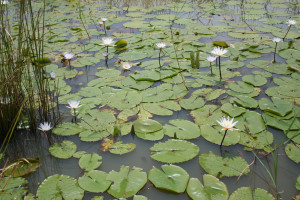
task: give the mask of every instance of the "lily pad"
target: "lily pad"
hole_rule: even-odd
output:
[[[100,156],[96,153],[92,153],[94,154],[86,154],[81,157],[79,161],[79,164],[80,168],[85,170],[86,171],[90,171],[95,169],[99,167],[102,163],[102,156]]]
[[[286,153],[289,158],[295,162],[298,163],[300,162],[300,147],[297,143],[296,145],[292,143],[288,143],[290,144],[286,145],[285,150]]]
[[[78,179],[78,183],[81,188],[89,192],[93,192],[97,193],[100,192],[104,192],[108,189],[112,182],[108,180],[106,180],[108,174],[102,171],[92,170],[91,171],[84,173],[84,175],[79,178]]]
[[[215,105],[205,105],[204,107],[191,111],[191,115],[194,119],[195,123],[200,126],[210,124],[208,125],[213,125],[217,124],[216,120],[220,119],[222,117],[222,113],[221,110],[217,109],[218,107]]]
[[[56,135],[65,136],[75,135],[83,131],[84,129],[77,124],[68,122],[64,122],[66,123],[63,123],[59,125],[55,128],[54,128],[52,132],[56,134]]]
[[[232,101],[237,104],[245,108],[257,108],[258,104],[258,102],[254,99],[250,97],[242,95],[238,95],[238,96],[232,99],[231,101]]]
[[[170,137],[180,139],[191,139],[198,138],[200,135],[200,130],[198,126],[192,122],[187,120],[175,119],[176,120],[171,120],[167,123],[171,124],[171,125],[168,125],[168,124],[164,126],[164,133]]]
[[[201,133],[201,134],[206,140],[215,144],[220,144],[225,133],[225,131],[221,131],[222,128],[219,126],[214,127],[207,125],[202,125],[201,127],[200,125]],[[238,143],[240,139],[240,135],[239,131],[228,131],[223,143],[223,146],[227,146],[236,144]],[[218,127],[218,129],[215,128]]]
[[[178,163],[187,161],[193,159],[199,152],[199,147],[196,145],[192,143],[183,140],[179,140],[171,139],[163,143],[162,142],[156,143],[152,148],[151,146],[150,151],[152,151],[151,158],[158,161],[168,163]]]
[[[178,166],[174,165],[162,165],[161,167],[163,171],[160,170],[155,167],[152,168],[149,172],[149,180],[153,183],[156,188],[167,190],[178,193],[181,193],[185,191],[189,178],[189,174],[182,168]]]
[[[238,156],[231,155],[224,157],[218,156],[214,154],[210,151],[209,154],[201,154],[199,157],[199,162],[202,168],[207,172],[212,175],[222,177],[224,176],[228,177],[233,176],[239,176],[242,174],[247,174],[251,171],[248,167],[248,163],[242,158]]]
[[[241,116],[236,118],[237,121],[239,121],[236,125],[236,127],[240,130],[251,134],[255,134],[264,131],[266,128],[266,126],[261,114],[258,113],[254,111],[248,111]]]
[[[237,81],[236,83],[228,83],[228,87],[232,90],[239,93],[251,93],[253,90],[254,89],[253,86],[250,85],[246,83],[241,81]]]
[[[261,86],[267,83],[267,79],[264,77],[260,75],[246,75],[242,77],[242,80],[245,82],[254,86]]]
[[[147,54],[139,51],[132,51],[130,52],[126,52],[119,54],[118,58],[122,60],[129,61],[134,61],[143,59],[147,57]]]
[[[6,165],[6,169],[3,174],[6,176],[18,177],[27,175],[34,171],[39,167],[41,166],[41,164],[38,158],[32,159],[34,158],[21,158],[23,159],[18,159],[14,161],[7,166]]]
[[[10,200],[16,199],[19,200],[23,199],[23,196],[27,193],[28,189],[27,186],[24,186],[29,182],[24,178],[20,177],[16,178],[7,177],[3,177],[2,179],[1,177],[0,184],[1,190],[2,190],[0,194],[0,199],[7,200],[5,199]]]
[[[136,136],[142,139],[147,140],[154,141],[161,140],[164,136],[164,131],[162,128],[161,130],[153,132],[148,133],[146,132],[135,132]]]
[[[142,98],[138,92],[134,91],[121,91],[110,96],[109,99],[107,103],[111,108],[115,108],[119,110],[122,110],[132,108],[137,106],[142,100]]]
[[[156,115],[160,115],[164,116],[173,115],[173,111],[177,111],[181,110],[181,108],[178,104],[177,102],[173,101],[162,101],[164,102],[150,103],[145,103],[141,106],[143,106],[145,110]]]
[[[66,199],[73,200],[82,199],[84,195],[84,190],[80,188],[77,182],[77,180],[72,177],[65,175],[60,175],[56,174],[48,177],[42,182],[37,191],[37,197],[40,199]]]
[[[168,84],[164,84],[157,87],[153,88],[151,88],[147,89],[141,92],[141,95],[143,99],[143,102],[148,102],[146,103],[155,102],[159,102],[163,101],[168,100],[173,96],[172,85]]]
[[[255,188],[257,189],[253,190],[249,187],[242,187],[240,188],[239,188],[231,194],[229,200],[241,200],[239,199],[248,200],[258,200],[262,199],[267,200],[275,200],[275,198],[269,193],[265,190],[260,188]]]
[[[190,198],[194,199],[195,200],[211,200],[209,199],[227,200],[229,195],[226,185],[217,178],[211,175],[207,174],[203,175],[203,185],[198,178],[190,178],[187,188],[187,192]]]
[[[113,170],[109,172],[108,176],[107,176],[106,180],[114,182],[113,183],[107,192],[116,198],[128,198],[136,194],[139,190],[143,188],[147,181],[147,176],[146,172],[142,172],[141,168],[134,167],[130,170],[128,166],[121,166],[120,168],[120,172],[117,172]]]
[[[128,153],[132,151],[136,148],[136,145],[133,143],[124,144],[121,142],[117,142],[109,146],[109,149],[110,153],[117,154],[121,154],[119,155],[123,154]]]
[[[148,133],[150,133],[158,131],[162,129],[163,127],[160,123],[154,120],[148,119],[138,119],[133,123],[134,129],[135,132]]]
[[[180,106],[185,109],[188,110],[192,110],[203,107],[205,105],[205,101],[201,97],[191,96],[190,98],[186,99],[181,99],[179,102]]]
[[[273,97],[272,100],[265,98],[260,99],[259,102],[259,107],[264,111],[266,111],[282,117],[287,115],[288,113],[292,112],[293,105],[289,102],[285,101],[275,97]]]
[[[237,106],[229,103],[225,103],[227,104],[223,104],[221,108],[221,110],[231,117],[236,117],[246,112],[246,109]]]
[[[49,151],[53,156],[58,158],[65,159],[71,158],[76,151],[77,149],[77,147],[75,143],[71,141],[63,140],[60,144],[56,143],[52,145],[49,147]]]
[[[256,134],[252,134],[243,132],[240,132],[240,139],[239,143],[245,146],[251,148],[248,150],[252,151],[254,149],[263,149],[267,148],[267,146],[272,144],[273,142],[273,135],[271,132],[267,131],[263,131],[261,132]]]

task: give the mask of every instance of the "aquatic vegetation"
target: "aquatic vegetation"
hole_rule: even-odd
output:
[[[150,198],[165,199],[171,197],[199,199],[204,198],[236,199],[241,198],[290,199],[295,197],[298,172],[296,168],[299,161],[299,123],[300,104],[299,47],[298,4],[284,0],[270,1],[266,0],[244,1],[162,1],[153,6],[144,1],[106,1],[56,1],[31,4],[34,16],[44,16],[44,24],[31,26],[29,20],[25,26],[35,30],[20,31],[21,24],[5,12],[3,22],[9,19],[9,26],[1,30],[3,44],[17,43],[19,34],[29,39],[21,53],[11,49],[20,58],[28,56],[30,60],[17,60],[13,63],[27,63],[28,76],[21,76],[17,71],[7,71],[7,75],[15,73],[14,80],[26,80],[34,75],[39,78],[30,82],[35,90],[24,90],[36,96],[44,96],[44,101],[31,99],[27,101],[40,110],[33,109],[22,101],[23,108],[41,116],[35,118],[35,131],[39,130],[37,122],[50,122],[49,127],[59,124],[48,132],[57,136],[44,153],[59,159],[63,167],[73,166],[70,172],[74,178],[65,175],[54,175],[42,180],[36,195],[30,194],[26,195],[27,185],[7,187],[11,180],[0,181],[1,195],[9,195],[15,190],[17,198],[42,198],[53,197],[68,199],[101,199],[122,198],[145,199]],[[1,91],[1,111],[17,99],[7,90]],[[27,120],[21,111],[16,109],[11,116],[20,120],[9,122],[13,128]],[[64,67],[67,63],[59,63],[64,52],[72,52],[72,69]],[[33,61],[39,58],[49,58],[51,63],[37,65]],[[24,1],[0,7],[14,9]],[[235,176],[237,184],[233,189],[229,182],[235,180],[223,178]],[[192,177],[204,171],[203,181]],[[0,154],[6,160],[15,154],[11,149],[9,155]],[[35,140],[26,137],[22,142],[32,144]],[[42,167],[52,166],[42,157]],[[240,177],[249,184],[240,188]],[[0,54],[11,55],[3,47]],[[219,76],[213,76],[217,67],[219,68]],[[71,109],[71,115],[66,114],[66,106]],[[61,119],[53,120],[53,115],[60,115]],[[4,62],[12,57],[7,56],[0,59]],[[53,106],[60,108],[59,112],[53,112]],[[13,83],[12,79],[2,79],[8,83]],[[281,138],[282,142],[278,145],[276,141]],[[30,33],[36,33],[35,37],[30,37]],[[227,149],[219,153],[218,148]],[[17,89],[29,88],[23,85]],[[27,54],[26,48],[32,53]],[[216,61],[216,68],[212,63]],[[56,169],[51,169],[54,174]]]

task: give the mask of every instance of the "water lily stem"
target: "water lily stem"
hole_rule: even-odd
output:
[[[105,36],[107,36],[106,25],[105,27],[105,22],[103,22],[103,27],[105,32]]]
[[[212,68],[212,63],[210,61],[210,64],[211,76],[213,75]]]
[[[221,67],[220,60],[221,56],[219,56],[219,70],[220,78],[220,82],[222,80]]]
[[[220,150],[222,150],[222,145],[225,138],[228,130],[225,130],[225,132],[220,145]]]
[[[275,55],[276,57],[276,52],[278,43],[276,41],[274,53],[274,57],[273,62],[276,62]]]
[[[283,42],[289,32],[291,28],[291,25],[290,25],[284,37],[283,38]]]
[[[74,115],[75,123],[77,123],[77,122],[76,109],[72,109],[74,110]]]
[[[161,69],[161,65],[160,58],[162,49],[160,47],[159,56],[159,65]]]

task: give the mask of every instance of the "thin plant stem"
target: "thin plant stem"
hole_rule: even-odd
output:
[[[284,37],[283,38],[283,42],[289,32],[291,28],[292,25],[290,25]]]
[[[213,75],[212,68],[212,63],[210,61],[210,64],[211,76]]]
[[[276,57],[275,59],[277,47],[278,43],[276,41],[274,53],[274,57],[273,61],[276,62]]]
[[[220,60],[221,56],[220,55],[218,61],[219,59],[219,69],[220,79],[220,83],[222,79],[221,67]]]
[[[159,55],[159,63],[160,69],[162,67],[161,64],[160,60],[162,48],[160,48]]]
[[[222,146],[225,138],[228,130],[226,129],[223,137],[220,145],[220,152],[222,150]]]
[[[106,26],[105,25],[105,21],[103,21],[103,27],[105,32],[105,36],[107,36]]]

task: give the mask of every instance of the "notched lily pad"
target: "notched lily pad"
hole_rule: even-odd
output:
[[[93,192],[97,193],[100,192],[104,192],[108,189],[112,182],[108,180],[106,180],[108,174],[102,171],[92,170],[91,171],[84,173],[84,175],[79,178],[78,179],[78,183],[81,188],[89,192]]]
[[[138,119],[133,123],[134,129],[135,132],[148,133],[155,132],[161,130],[163,127],[160,123],[154,120],[148,119]]]
[[[179,140],[171,139],[163,143],[161,142],[157,143],[152,147],[150,149],[152,152],[150,157],[155,160],[162,162],[169,163],[178,163],[187,161],[193,159],[199,152],[199,147],[196,145],[192,143],[183,140]]]
[[[50,146],[49,148],[49,152],[55,157],[63,159],[67,159],[72,157],[75,152],[76,152],[77,148],[76,144],[74,142],[65,140],[66,141],[62,141],[60,144],[56,143]]]
[[[0,184],[1,190],[2,190],[0,194],[0,199],[5,199],[3,200],[9,199],[7,200],[16,199],[21,200],[28,190],[28,188],[29,187],[25,186],[28,182],[25,178],[20,177],[16,178],[7,177],[3,177],[2,179],[1,177]]]
[[[292,143],[288,143],[290,144],[286,145],[285,150],[286,153],[289,158],[295,162],[298,163],[300,162],[300,145],[296,144],[296,145]]]
[[[102,163],[102,156],[100,156],[96,153],[92,153],[94,154],[86,154],[81,157],[79,161],[79,164],[80,168],[85,170],[86,171],[90,171],[95,169],[99,167]]]
[[[246,175],[251,171],[248,167],[248,163],[242,158],[238,156],[232,155],[228,155],[224,157],[218,156],[213,153],[210,150],[209,154],[201,154],[199,157],[199,162],[202,168],[207,172],[212,175],[221,177],[226,176],[228,177],[233,176],[240,176],[242,173]]]
[[[123,154],[128,153],[132,151],[136,148],[136,145],[133,143],[124,144],[121,142],[117,142],[109,146],[109,149],[110,153],[117,154],[121,154],[119,155]]]
[[[187,120],[175,119],[177,120],[170,120],[168,123],[172,125],[168,125],[168,124],[164,126],[164,133],[170,137],[178,139],[192,139],[196,138],[200,136],[200,130],[198,126],[192,122]]]
[[[152,168],[149,172],[149,180],[153,183],[156,188],[167,190],[178,193],[181,193],[185,191],[189,179],[189,175],[185,170],[178,166],[172,165],[162,165],[161,167],[163,171],[160,170],[155,167]]]
[[[249,187],[242,187],[240,188],[239,188],[231,194],[229,200],[241,200],[239,199],[248,200],[256,200],[260,199],[269,200],[275,200],[275,198],[269,193],[265,190],[260,188],[255,188],[257,189],[253,190]]]

